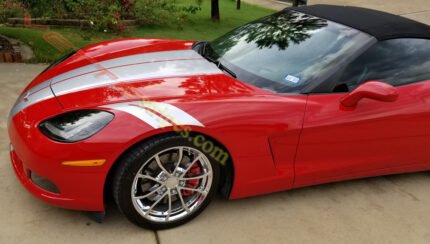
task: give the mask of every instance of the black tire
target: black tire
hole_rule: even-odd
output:
[[[214,161],[211,157],[200,150],[195,146],[190,138],[185,138],[178,134],[160,136],[136,145],[127,152],[120,158],[113,181],[113,197],[120,211],[133,223],[141,227],[155,230],[171,228],[181,225],[191,220],[200,214],[208,205],[212,200],[218,189],[220,174],[220,168],[218,163]],[[137,174],[141,169],[145,163],[155,155],[162,151],[174,147],[187,147],[195,149],[206,156],[210,163],[212,171],[212,181],[209,192],[205,194],[206,198],[195,209],[179,219],[163,222],[153,221],[143,217],[134,206],[132,198],[132,188]],[[170,188],[168,189],[170,195]]]

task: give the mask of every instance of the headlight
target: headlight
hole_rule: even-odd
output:
[[[115,115],[105,111],[95,110],[77,110],[79,111],[68,112],[49,119],[40,123],[39,128],[44,135],[53,140],[61,142],[68,142],[68,143],[80,141],[88,138],[92,136],[104,128],[107,124],[111,122]]]

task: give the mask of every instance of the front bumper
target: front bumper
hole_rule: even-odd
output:
[[[17,177],[25,188],[36,197],[49,203],[55,205],[62,207],[67,206],[67,202],[71,200],[71,199],[62,198],[60,193],[54,193],[40,187],[31,180],[31,171],[28,169],[26,169],[23,163],[18,156],[14,150],[11,143],[10,150],[10,157],[14,171]]]
[[[69,175],[58,172],[59,177],[49,178],[45,176],[50,169],[44,169],[40,167],[37,167],[37,172],[28,164],[24,163],[13,148],[10,151],[10,157],[13,168],[17,177],[24,187],[34,196],[52,205],[63,208],[88,211],[104,211],[103,196],[103,190],[104,176],[99,177],[93,174],[69,174]],[[50,191],[41,187],[35,182],[33,181],[31,175],[36,174],[46,178],[58,187],[58,193]],[[70,176],[76,179],[69,183]],[[98,178],[100,178],[100,183],[93,182]]]
[[[38,198],[50,204],[63,208],[87,211],[104,211],[104,186],[110,167],[117,156],[113,152],[109,147],[105,150],[102,144],[89,141],[78,143],[68,144],[55,142],[43,135],[37,127],[38,123],[44,118],[62,111],[58,107],[58,104],[48,101],[37,105],[28,107],[24,111],[17,114],[11,119],[8,130],[11,143],[10,152],[10,156],[13,168],[17,176],[20,181],[28,191]],[[73,167],[61,164],[66,161],[83,160],[96,159],[106,159],[106,163],[98,167]],[[49,189],[42,187],[33,180],[36,175],[41,179],[45,179],[57,188],[57,191],[49,191]]]
[[[10,119],[8,130],[11,144],[10,157],[17,176],[26,189],[38,198],[50,204],[63,208],[96,212],[104,212],[104,196],[106,180],[114,162],[130,147],[144,138],[143,132],[147,132],[150,137],[153,132],[150,126],[142,123],[137,119],[125,113],[120,113],[110,124],[95,135],[83,141],[72,143],[62,143],[54,141],[42,134],[38,127],[39,123],[47,118],[55,116],[64,112],[55,99],[49,99],[25,108]],[[32,180],[32,173],[40,177],[38,178],[46,179],[53,184],[58,191],[53,192],[41,187]],[[82,167],[67,165],[66,162],[85,161],[102,160],[104,164],[91,167]],[[136,134],[136,132],[142,132],[142,134]],[[91,107],[87,109],[97,109]]]

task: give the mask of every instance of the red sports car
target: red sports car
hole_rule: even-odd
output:
[[[60,207],[104,214],[104,198],[111,194],[122,213],[136,225],[159,230],[180,225],[201,213],[217,192],[230,199],[234,199],[328,182],[388,174],[430,170],[430,26],[397,16],[363,8],[321,5],[287,9],[238,28],[211,42],[152,39],[125,39],[103,42],[86,47],[55,62],[31,82],[21,95],[10,113],[9,126],[11,160],[19,180],[34,196]]]

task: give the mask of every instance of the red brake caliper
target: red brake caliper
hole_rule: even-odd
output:
[[[191,168],[187,173],[186,176],[188,177],[192,177],[198,175],[200,175],[202,171],[200,165],[196,163]],[[194,180],[190,180],[186,181],[186,183],[185,187],[190,188],[195,188],[199,185],[200,181],[200,179],[192,179]],[[189,196],[195,193],[194,191],[186,190],[182,190],[182,194],[184,197]]]

